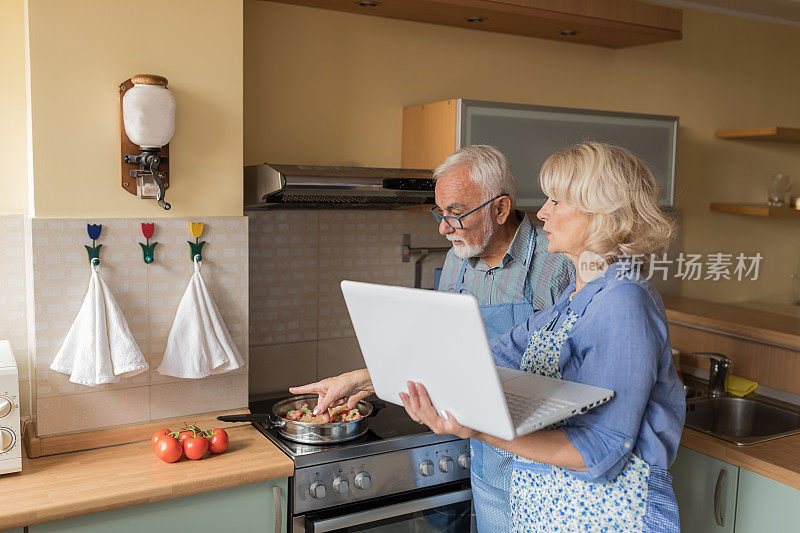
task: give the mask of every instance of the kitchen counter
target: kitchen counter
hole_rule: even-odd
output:
[[[293,462],[259,432],[248,424],[226,429],[230,438],[230,447],[225,453],[194,461],[183,458],[178,463],[168,464],[156,458],[148,441],[31,459],[23,458],[23,472],[0,476],[0,489],[3,495],[0,504],[0,530],[13,528],[213,491],[293,476]]]
[[[694,450],[800,490],[800,435],[794,435],[747,446],[739,446],[689,428],[684,428],[681,441],[682,445]]]
[[[669,295],[662,295],[669,322],[698,327],[778,345],[800,350],[800,317],[782,312],[770,312],[763,309],[718,303]]]

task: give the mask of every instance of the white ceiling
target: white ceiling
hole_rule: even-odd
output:
[[[655,3],[680,8],[688,8],[716,12],[741,17],[800,27],[800,0],[651,0]]]

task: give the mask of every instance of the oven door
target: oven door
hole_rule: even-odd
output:
[[[322,533],[327,532],[346,533],[463,533],[475,530],[471,490],[462,486],[454,490],[433,495],[428,495],[397,503],[393,502],[363,510],[352,509],[335,512],[321,512],[295,517],[293,521],[293,533]]]

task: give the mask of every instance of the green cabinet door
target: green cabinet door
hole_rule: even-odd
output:
[[[73,518],[29,527],[29,533],[106,533],[110,531],[117,533],[129,533],[183,531],[195,533],[231,533],[235,532],[262,533],[275,533],[275,506],[273,487],[278,487],[280,492],[281,532],[286,532],[287,516],[286,496],[288,479],[283,479],[241,486],[229,489],[168,500]]]
[[[739,478],[735,533],[758,533],[800,531],[800,490],[791,487],[746,470],[741,469]]]
[[[673,485],[679,508],[681,528],[682,533],[720,533],[724,532],[733,533],[735,517],[739,468],[735,466],[682,446],[680,446],[675,463],[669,468],[674,477]],[[718,509],[721,526],[718,522],[715,509]]]
[[[1,532],[0,533],[24,533],[24,528],[16,528],[18,529],[6,530],[5,530]]]

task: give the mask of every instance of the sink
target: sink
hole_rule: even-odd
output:
[[[793,434],[800,433],[800,414],[761,402],[742,398],[725,397],[721,398],[705,398],[689,401],[686,405],[686,426],[739,445],[753,444]]]

